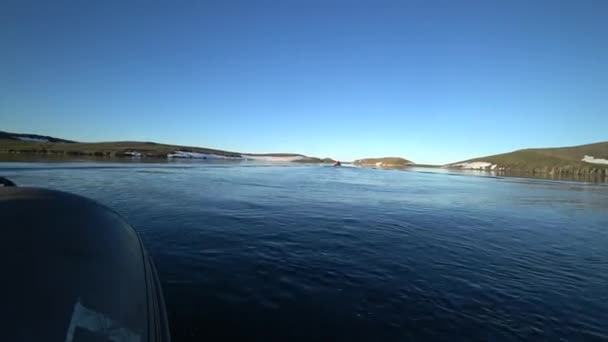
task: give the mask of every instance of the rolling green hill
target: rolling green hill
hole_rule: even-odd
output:
[[[147,157],[166,158],[168,154],[172,153],[178,150],[189,152],[206,153],[226,156],[241,157],[239,153],[203,148],[160,144],[149,142],[130,142],[128,141],[120,142],[80,143],[44,142],[22,141],[8,140],[0,140],[0,153],[52,155],[81,156],[115,157],[130,156],[129,153],[137,151]]]
[[[608,175],[608,142],[597,143],[577,146],[556,148],[539,148],[518,150],[513,152],[472,159],[456,163],[446,165],[446,167],[453,168],[491,170],[503,172],[514,172],[538,174],[557,174],[576,175],[593,174]]]

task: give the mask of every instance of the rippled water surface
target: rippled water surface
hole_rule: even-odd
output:
[[[607,185],[406,171],[388,171],[342,167],[184,164],[10,163],[1,163],[0,172],[22,186],[41,186],[68,191],[91,197],[119,211],[137,228],[157,264],[166,298],[174,341],[190,341],[234,337],[244,340],[433,340],[508,340],[529,339],[608,340],[608,189]]]

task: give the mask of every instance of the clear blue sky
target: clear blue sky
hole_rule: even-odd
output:
[[[420,163],[444,163],[527,147],[562,146],[608,140],[608,1],[450,1],[202,1],[37,1],[3,1],[0,10],[0,130],[37,133],[85,141],[120,140],[143,140],[212,147],[247,152],[294,152],[346,160],[371,156],[402,156]]]

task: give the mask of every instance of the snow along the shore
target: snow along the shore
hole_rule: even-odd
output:
[[[235,160],[249,161],[270,162],[276,162],[280,163],[297,161],[306,158],[302,156],[264,156],[252,155],[230,156],[206,153],[191,152],[181,151],[176,151],[167,155],[168,158],[176,158],[199,159],[212,159]]]
[[[40,138],[26,137],[14,137],[17,138],[17,139],[22,141],[39,142],[49,142],[49,140],[44,138]]]
[[[477,161],[473,161],[475,162],[467,162],[450,165],[453,167],[457,167],[462,169],[475,170],[493,170],[498,166],[495,164],[493,164],[489,162]]]
[[[584,162],[596,164],[608,164],[608,160],[606,159],[598,158],[592,157],[594,156],[585,155],[583,159],[581,160]]]
[[[143,154],[139,152],[135,151],[128,151],[124,152],[125,157],[126,156],[137,157],[137,158],[142,157]]]
[[[291,162],[301,160],[305,158],[302,156],[269,156],[247,155],[243,155],[243,157],[246,160],[258,161],[263,162]]]
[[[221,155],[215,154],[204,153],[192,152],[180,151],[176,151],[167,155],[168,158],[177,158],[200,159],[223,159],[240,160],[244,159],[242,157],[228,156]]]

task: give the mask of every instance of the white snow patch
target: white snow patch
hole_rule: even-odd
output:
[[[255,161],[266,162],[291,162],[304,159],[306,157],[300,156],[265,156],[247,155],[243,155],[243,158],[245,158],[245,160]]]
[[[474,170],[484,170],[488,169],[493,170],[496,168],[496,165],[489,162],[477,161],[473,162],[467,162],[455,164],[451,166],[456,167],[463,169]]]
[[[40,138],[24,137],[14,137],[17,139],[23,141],[40,142],[48,142],[49,140],[44,138]]]
[[[583,159],[581,160],[584,162],[596,164],[608,164],[608,160],[606,159],[598,158],[592,157],[594,156],[585,155]]]
[[[201,159],[225,159],[240,160],[243,158],[239,157],[236,157],[204,153],[191,152],[181,151],[175,151],[175,152],[167,155],[168,158],[178,158]]]
[[[142,153],[135,151],[128,151],[124,152],[124,156],[125,155],[133,157],[142,157]]]
[[[195,159],[236,160],[250,161],[263,162],[271,162],[280,163],[291,162],[301,160],[307,158],[302,156],[267,156],[249,155],[233,156],[229,156],[207,153],[190,152],[182,151],[174,151],[176,152],[167,155],[168,158],[182,158]]]

